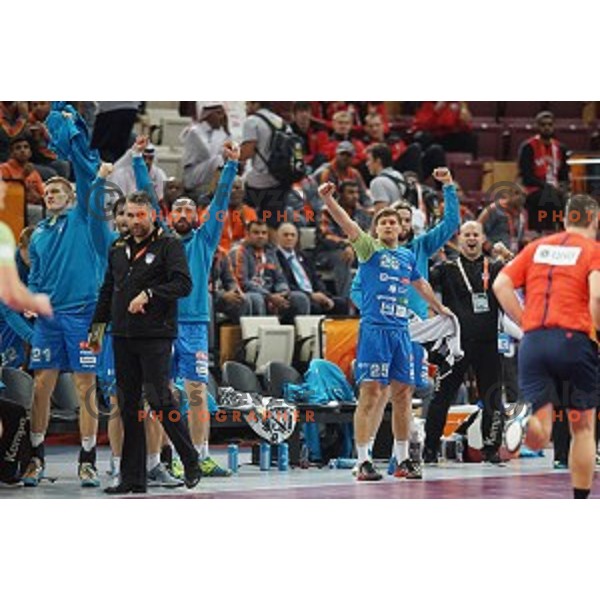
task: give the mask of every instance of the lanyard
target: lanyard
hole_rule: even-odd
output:
[[[486,256],[483,262],[483,284],[484,292],[487,293],[489,285],[489,262]],[[473,294],[473,289],[471,284],[467,276],[462,263],[461,256],[457,260],[457,264],[464,281],[469,293]]]

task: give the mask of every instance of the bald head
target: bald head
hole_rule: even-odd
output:
[[[481,223],[474,221],[467,221],[461,226],[459,236],[459,246],[461,254],[470,260],[475,260],[481,256],[482,252],[483,244],[485,241],[485,235]]]

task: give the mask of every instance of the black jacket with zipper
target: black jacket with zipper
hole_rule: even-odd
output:
[[[132,236],[121,238],[114,242],[109,254],[108,266],[92,323],[112,323],[111,332],[113,336],[132,338],[177,338],[177,300],[190,294],[193,286],[183,246],[179,240],[159,229],[155,229],[151,235],[139,244],[136,244]],[[130,302],[142,291],[146,291],[150,298],[143,313],[131,314],[128,310]]]

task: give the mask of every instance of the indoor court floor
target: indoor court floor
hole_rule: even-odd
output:
[[[282,473],[275,468],[267,472],[261,472],[258,467],[250,464],[250,451],[241,448],[239,458],[240,470],[228,479],[203,478],[195,490],[150,488],[148,494],[137,496],[143,498],[195,499],[211,498],[228,499],[387,499],[397,498],[414,499],[475,499],[498,498],[531,499],[567,499],[572,497],[568,471],[555,471],[552,466],[552,449],[547,450],[545,457],[514,460],[504,466],[477,464],[442,463],[438,466],[424,467],[424,479],[420,481],[397,480],[387,475],[379,482],[367,483],[354,481],[350,470],[336,470],[314,467],[307,469],[294,468]],[[81,489],[76,474],[77,446],[48,446],[46,474],[51,479],[43,480],[37,488],[0,488],[0,499],[66,499],[71,498],[110,499],[101,489],[110,483],[106,472],[109,462],[109,449],[100,447],[97,458],[103,487],[94,489]],[[226,452],[217,450],[212,455],[220,464],[226,465]],[[596,482],[591,497],[600,496],[600,483]],[[377,467],[385,474],[387,465],[380,462]]]

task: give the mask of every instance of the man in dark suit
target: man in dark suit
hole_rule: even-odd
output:
[[[311,314],[331,314],[344,315],[348,314],[348,308],[347,299],[332,297],[326,293],[326,288],[319,275],[316,271],[312,263],[303,252],[297,249],[299,236],[296,226],[292,223],[284,223],[277,229],[277,256],[291,291],[300,291],[305,293],[310,297],[311,309]]]

